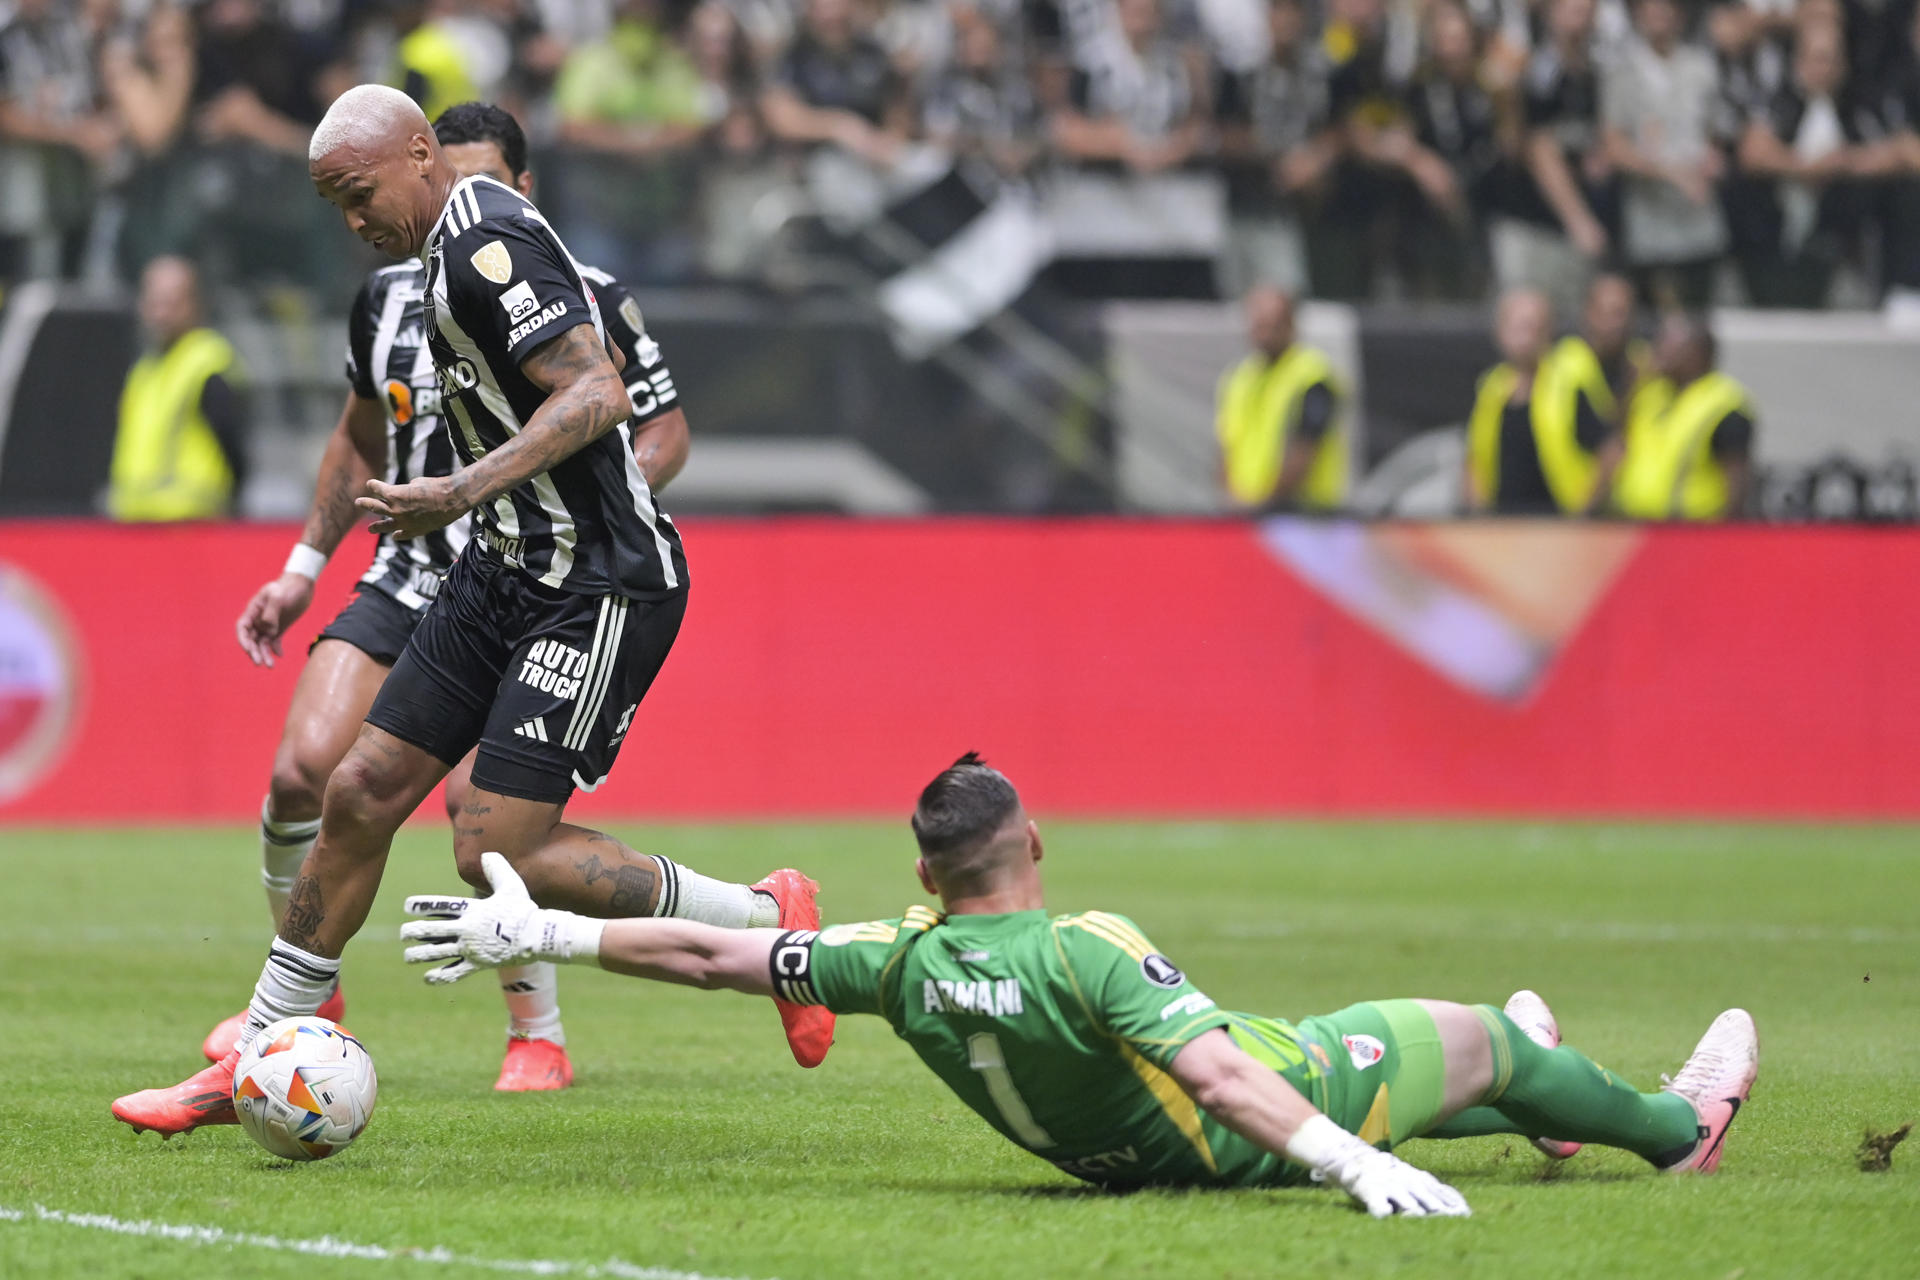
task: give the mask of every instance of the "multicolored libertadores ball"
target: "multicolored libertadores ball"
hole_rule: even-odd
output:
[[[263,1029],[242,1054],[233,1078],[233,1100],[241,1126],[262,1148],[285,1159],[300,1161],[323,1159],[348,1146],[364,1131],[375,1106],[378,1084],[372,1059],[360,1041],[336,1023],[320,1017],[297,1017],[280,1020]]]

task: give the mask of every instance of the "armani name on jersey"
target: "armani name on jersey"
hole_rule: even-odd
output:
[[[547,396],[519,367],[535,349],[578,325],[591,325],[602,342],[608,330],[592,280],[575,261],[535,207],[511,188],[486,177],[472,177],[459,182],[427,242],[425,288],[426,330],[446,424],[456,453],[468,463],[507,443],[531,422]],[[681,590],[688,578],[679,536],[652,494],[633,456],[630,423],[622,423],[558,465],[475,510],[474,542],[548,586],[575,593],[657,600]],[[657,384],[650,375],[663,372],[657,348],[644,336],[629,355],[628,386],[636,409],[673,392],[670,375]],[[633,306],[629,326],[638,330],[638,308]],[[613,309],[625,310],[632,300],[623,298]]]

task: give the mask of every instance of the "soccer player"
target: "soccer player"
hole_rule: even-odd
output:
[[[1368,1002],[1297,1022],[1220,1010],[1126,918],[1097,911],[1048,917],[1043,906],[1040,837],[1009,780],[969,753],[926,786],[913,817],[921,885],[942,900],[943,912],[915,906],[901,918],[812,930],[723,931],[674,921],[592,919],[534,907],[505,859],[486,853],[491,898],[409,898],[408,912],[435,917],[403,925],[409,962],[452,962],[427,973],[429,982],[453,982],[480,967],[552,958],[663,981],[781,996],[805,1004],[881,1016],[971,1109],[1005,1137],[1077,1178],[1103,1185],[1284,1186],[1313,1177],[1340,1185],[1374,1216],[1468,1213],[1460,1193],[1388,1152],[1406,1140],[1504,1133],[1608,1144],[1637,1153],[1661,1170],[1710,1172],[1758,1070],[1754,1021],[1738,1008],[1719,1015],[1675,1078],[1659,1092],[1643,1094],[1562,1045],[1550,1009],[1532,992],[1517,993],[1505,1010],[1428,1000]]]
[[[634,455],[628,402],[592,286],[534,205],[516,190],[485,176],[461,177],[411,98],[385,86],[361,85],[340,96],[314,131],[309,166],[318,191],[341,209],[349,229],[393,258],[425,261],[425,333],[459,464],[446,476],[417,476],[396,485],[370,479],[358,505],[374,517],[373,531],[406,540],[429,536],[473,511],[473,533],[374,699],[365,724],[325,788],[319,834],[294,881],[235,1050],[179,1085],[123,1096],[112,1105],[117,1119],[164,1135],[235,1120],[230,1091],[237,1057],[264,1025],[316,1011],[335,986],[341,952],[371,910],[394,831],[453,766],[477,747],[468,796],[455,820],[455,860],[470,883],[484,883],[480,852],[503,852],[542,902],[599,915],[667,914],[728,927],[818,922],[814,883],[788,869],[763,880],[766,892],[713,880],[564,820],[570,794],[603,781],[676,637],[687,602],[687,563],[676,528],[659,510]],[[823,1009],[779,1005],[795,1059],[814,1066],[830,1047],[833,1016]]]
[[[453,447],[439,414],[439,393],[423,324],[424,265],[412,260],[370,272],[351,310],[346,367],[349,389],[340,421],[328,443],[305,528],[281,576],[258,589],[237,624],[240,646],[257,665],[273,666],[284,632],[310,607],[315,579],[356,519],[355,498],[375,475],[394,485],[413,475],[445,475],[454,469]],[[294,879],[319,833],[323,787],[351,745],[377,692],[470,534],[468,516],[411,542],[382,534],[353,599],[315,639],[290,705],[261,818],[262,877],[275,927],[281,923]],[[632,296],[611,275],[582,266],[623,357],[636,460],[649,487],[658,494],[681,468],[689,452],[689,429],[669,370]],[[502,968],[499,977],[509,1016],[507,1052],[495,1088],[504,1092],[565,1088],[572,1080],[552,964]],[[532,197],[526,138],[512,115],[493,105],[474,102],[450,107],[435,123],[435,134],[461,176],[483,174]],[[216,1063],[235,1047],[245,1021],[244,1010],[220,1022],[202,1043],[206,1059]],[[466,796],[472,753],[446,779],[446,804],[455,819]],[[337,986],[318,1012],[337,1021],[344,1015],[344,997]]]

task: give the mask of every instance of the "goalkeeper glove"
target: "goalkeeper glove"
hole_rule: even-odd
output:
[[[1372,1216],[1470,1216],[1470,1209],[1461,1194],[1432,1175],[1366,1143],[1322,1115],[1315,1115],[1300,1126],[1286,1145],[1287,1155],[1340,1186]]]
[[[479,969],[539,961],[596,962],[605,922],[557,910],[541,909],[533,903],[522,881],[501,853],[483,852],[481,865],[492,895],[482,899],[420,895],[407,898],[404,908],[408,915],[428,917],[402,925],[401,941],[416,943],[404,950],[405,961],[413,964],[448,962],[426,973],[428,983],[444,984],[458,981]]]

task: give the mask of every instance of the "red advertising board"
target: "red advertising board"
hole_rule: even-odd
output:
[[[976,747],[1009,770],[1041,811],[1084,815],[1485,814],[1920,816],[1920,590],[1920,532],[1838,528],[1639,529],[1567,526],[938,521],[895,523],[800,519],[687,522],[694,591],[685,629],[608,782],[575,810],[634,818],[906,813],[920,784],[959,752]],[[361,552],[341,555],[277,670],[252,669],[232,639],[237,612],[298,534],[291,526],[118,527],[80,522],[0,522],[0,822],[246,819],[257,811],[301,651],[349,589]]]

